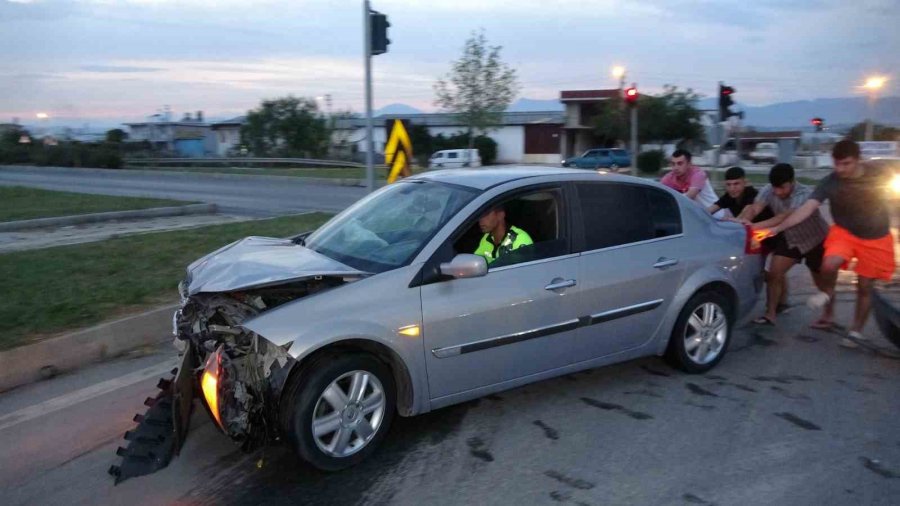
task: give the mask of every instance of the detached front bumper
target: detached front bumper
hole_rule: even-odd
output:
[[[196,366],[196,354],[189,352],[182,355],[181,366],[171,372],[175,375],[172,379],[160,379],[157,386],[159,391],[155,397],[148,397],[144,403],[149,409],[143,414],[136,414],[132,420],[138,424],[135,428],[125,433],[124,438],[128,442],[127,446],[118,448],[116,454],[122,458],[121,464],[110,466],[108,473],[114,477],[117,484],[129,478],[153,473],[167,466],[175,455],[179,454],[188,432],[196,382],[195,372]]]

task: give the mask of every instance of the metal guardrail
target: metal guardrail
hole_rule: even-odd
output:
[[[296,158],[273,158],[251,157],[238,157],[234,158],[126,158],[123,162],[127,165],[207,165],[224,165],[237,166],[273,164],[298,165],[310,167],[365,168],[365,164],[350,161]]]

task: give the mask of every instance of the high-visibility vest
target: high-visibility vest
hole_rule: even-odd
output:
[[[499,245],[494,244],[489,233],[484,234],[474,254],[484,256],[489,264],[495,260],[501,255],[512,251],[522,246],[533,244],[533,240],[527,232],[515,226],[511,226]]]

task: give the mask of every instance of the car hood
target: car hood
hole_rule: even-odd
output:
[[[348,276],[353,277],[364,276],[370,274],[355,269],[310,249],[294,243],[289,239],[282,239],[262,237],[248,237],[230,244],[192,263],[187,269],[186,290],[188,295],[204,292],[220,292],[247,289],[293,281],[297,281],[316,276]]]

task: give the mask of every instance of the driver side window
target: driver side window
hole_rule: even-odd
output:
[[[488,261],[489,270],[511,265],[563,255],[568,252],[569,244],[565,223],[562,192],[559,188],[552,188],[520,193],[496,201],[480,212],[480,216],[475,217],[453,244],[454,254],[473,253],[483,255]],[[503,210],[484,219],[479,219],[497,209]],[[496,236],[501,236],[498,245]]]

